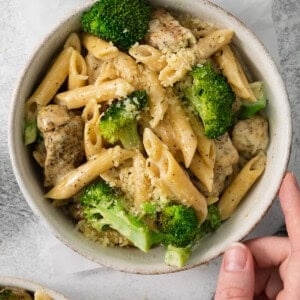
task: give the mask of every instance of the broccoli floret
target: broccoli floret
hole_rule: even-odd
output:
[[[221,224],[221,218],[220,213],[216,205],[211,205],[209,206],[208,207],[208,213],[206,218],[204,222],[201,224],[200,229],[200,236],[202,237],[209,233],[216,231],[220,226]]]
[[[101,133],[104,138],[110,143],[114,144],[119,141],[121,142],[124,148],[128,149],[137,148],[141,149],[142,145],[140,137],[138,133],[137,125],[137,121],[139,117],[140,112],[144,109],[148,102],[148,97],[146,91],[136,91],[127,97],[121,100],[114,102],[105,112],[101,118],[99,124]]]
[[[158,226],[159,230],[162,235],[162,242],[166,245],[170,245],[178,247],[185,247],[196,240],[199,228],[199,222],[196,213],[193,208],[189,207],[179,204],[171,204],[166,206],[161,210],[158,222]]]
[[[220,214],[218,208],[214,205],[209,205],[208,208],[208,213],[206,219],[200,226],[198,225],[195,226],[194,229],[190,228],[192,233],[190,239],[186,238],[186,243],[176,245],[175,243],[167,245],[167,250],[165,256],[165,263],[170,266],[176,267],[180,267],[184,266],[189,258],[192,251],[193,247],[198,240],[202,238],[209,233],[216,231],[220,227],[221,223],[221,219]],[[179,221],[177,226],[181,226]],[[183,225],[187,224],[183,221]],[[172,240],[173,242],[174,236]]]
[[[116,46],[122,50],[127,50],[134,44],[142,40],[148,30],[152,9],[149,3],[145,0],[100,0],[93,5],[90,10],[86,12],[82,15],[81,22],[83,30],[87,32],[100,37],[106,40],[113,42]]]
[[[177,247],[170,245],[168,245],[167,250],[165,256],[165,264],[174,267],[183,267],[186,263],[190,256],[192,249],[192,245],[189,245],[185,247]]]
[[[34,121],[28,121],[25,123],[24,134],[25,145],[28,145],[34,143],[36,140],[38,135],[38,131],[37,124],[36,120],[32,120]]]
[[[267,104],[267,100],[265,94],[263,82],[255,82],[250,84],[250,86],[257,100],[255,102],[243,101],[243,103],[238,113],[238,119],[247,119],[253,116],[261,110],[265,108]]]
[[[216,138],[225,133],[232,125],[234,120],[232,106],[235,100],[235,95],[224,76],[216,72],[209,62],[201,66],[196,66],[188,73],[192,78],[192,85],[186,88],[184,92],[185,97],[192,105],[198,113],[203,123],[206,136],[210,138]]]
[[[86,187],[83,191],[80,197],[80,202],[83,208],[83,213],[86,220],[92,227],[99,231],[103,230],[103,227],[107,226],[119,232],[134,244],[138,248],[145,252],[149,250],[151,246],[160,242],[160,235],[152,231],[140,220],[135,216],[125,210],[124,205],[125,200],[123,194],[118,190],[109,186],[106,182],[96,182]]]

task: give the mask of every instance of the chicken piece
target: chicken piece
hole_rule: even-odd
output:
[[[196,44],[196,39],[190,30],[180,25],[180,23],[169,14],[169,13],[162,9],[154,11],[153,18],[150,22],[150,27],[147,35],[146,36],[146,42],[152,46],[159,49],[164,53],[171,52],[176,52],[183,48]]]
[[[89,84],[93,84],[95,83],[97,78],[100,76],[104,62],[103,60],[100,60],[96,58],[90,53],[88,53],[85,58],[87,65],[88,80]]]
[[[233,130],[232,136],[232,140],[234,145],[240,154],[244,156],[245,158],[249,159],[253,157],[260,151],[266,151],[269,142],[268,125],[268,121],[260,116],[255,116],[249,119],[239,121],[235,126]]]
[[[219,195],[224,188],[226,178],[233,173],[233,166],[238,163],[239,159],[239,155],[230,138],[228,134],[226,134],[215,140],[216,150],[216,157],[214,169],[214,181],[212,191],[212,195]]]
[[[48,105],[41,110],[38,114],[38,119],[37,123],[39,129],[42,133],[44,138],[44,144],[46,151],[46,156],[44,164],[44,176],[45,174],[44,186],[49,187],[55,185],[60,178],[76,167],[82,162],[84,155],[83,137],[84,123],[80,116],[72,116],[72,114],[68,112],[65,106],[55,105]]]
[[[178,14],[178,19],[182,26],[183,26],[191,30],[193,34],[197,39],[202,38],[212,33],[212,32],[216,30],[216,28],[212,25],[214,24],[209,23],[198,18],[190,15],[184,14]]]
[[[37,125],[39,129],[42,133],[46,132],[51,131],[60,126],[65,124],[70,121],[71,117],[68,111],[66,106],[52,105],[48,105],[42,108],[41,108],[38,114],[37,123]]]

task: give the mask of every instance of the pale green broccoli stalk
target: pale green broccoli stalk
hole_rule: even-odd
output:
[[[125,200],[123,194],[118,190],[109,186],[106,182],[97,182],[90,185],[84,189],[80,197],[80,202],[83,208],[83,213],[85,218],[89,225],[101,232],[104,226],[108,226],[113,229],[114,229],[124,236],[133,243],[133,245],[145,252],[146,252],[150,249],[152,245],[159,243],[161,239],[159,235],[152,231],[140,220],[132,214],[126,211],[123,204]]]
[[[193,245],[189,245],[185,247],[177,247],[172,245],[168,245],[167,248],[165,256],[165,263],[166,265],[179,268],[184,266],[188,260],[190,256],[192,249]]]
[[[263,82],[255,82],[250,84],[250,86],[257,100],[255,102],[243,101],[243,103],[239,111],[238,112],[238,119],[247,119],[253,116],[263,109],[267,106],[267,101],[265,93],[264,88]]]
[[[25,122],[24,131],[24,135],[25,145],[28,145],[34,143],[36,140],[38,135],[38,131],[37,124],[36,120],[31,120],[33,121],[27,121]]]
[[[148,96],[146,91],[136,91],[131,94],[125,98],[112,103],[102,116],[99,125],[101,134],[109,143],[114,144],[120,141],[124,148],[128,149],[137,148],[142,149],[142,143],[140,137],[138,133],[137,123],[140,113],[146,106],[148,102]]]
[[[198,113],[203,123],[204,127],[205,135],[210,138],[216,138],[225,133],[232,126],[234,119],[234,114],[232,109],[232,105],[235,100],[235,95],[224,76],[216,72],[209,62],[203,65],[194,67],[189,73],[192,78],[192,84],[186,88],[184,92],[184,98],[187,99]]]
[[[81,22],[83,30],[89,33],[100,37],[108,41],[113,42],[116,46],[122,50],[128,50],[134,43],[142,41],[148,30],[151,17],[152,9],[148,1],[144,0],[101,0],[93,4],[89,11],[86,12],[82,15]]]

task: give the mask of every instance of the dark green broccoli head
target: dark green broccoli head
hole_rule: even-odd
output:
[[[221,218],[220,213],[216,205],[211,205],[209,206],[208,207],[208,213],[205,221],[202,223],[200,228],[201,236],[203,236],[211,232],[213,232],[215,231],[220,227],[221,223]]]
[[[232,106],[235,100],[235,95],[224,76],[216,72],[209,62],[201,66],[196,66],[189,74],[192,78],[192,85],[185,89],[185,96],[192,104],[198,113],[203,123],[206,136],[210,138],[216,138],[225,133],[232,125],[234,120]]]
[[[18,295],[15,295],[12,290],[6,289],[2,289],[4,290],[0,291],[0,300],[15,300],[13,299],[17,300],[18,299]]]
[[[141,141],[138,133],[137,126],[137,122],[140,112],[144,109],[148,102],[148,97],[146,91],[136,91],[127,97],[121,100],[114,102],[105,112],[101,118],[99,123],[101,135],[106,139],[109,143],[114,144],[119,141],[122,143],[123,147],[127,149],[136,148],[141,148]]]
[[[84,188],[84,189],[81,194],[80,200],[83,207],[95,207],[100,203],[108,208],[111,204],[113,200],[120,200],[122,197],[121,193],[116,189],[112,189],[106,182],[102,181],[100,182],[96,182]]]
[[[193,208],[178,204],[172,204],[163,208],[160,215],[158,227],[163,236],[163,243],[167,245],[172,245],[178,247],[184,247],[195,241],[199,227],[199,224],[197,216]]]
[[[150,4],[145,0],[100,0],[93,5],[90,10],[86,12],[82,15],[81,22],[83,30],[87,32],[100,37],[106,40],[113,42],[116,46],[122,50],[126,50],[135,43],[141,41],[144,37],[149,27],[149,23],[151,16],[151,12],[152,10]]]

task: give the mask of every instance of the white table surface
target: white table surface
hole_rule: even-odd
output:
[[[53,266],[50,250],[55,240],[49,232],[38,222],[20,192],[11,169],[7,146],[7,127],[10,101],[15,83],[28,56],[32,51],[41,37],[38,27],[41,17],[31,20],[33,26],[28,33],[28,21],[24,20],[23,14],[26,10],[26,0],[0,0],[0,149],[0,275],[21,277],[33,280],[46,285],[61,292],[71,299],[211,299],[215,288],[220,261],[218,258],[209,264],[188,271],[165,275],[145,276],[121,273],[104,267],[95,270],[73,273],[69,273],[61,268],[59,274]],[[278,40],[280,61],[281,65],[280,70],[287,87],[291,103],[293,120],[293,143],[289,167],[300,179],[300,92],[300,47],[299,42],[300,26],[299,22],[300,10],[300,0],[281,1],[274,0],[272,10],[273,19]],[[278,202],[276,201],[263,220],[252,233],[251,236],[260,236],[274,233],[279,228],[283,221]],[[50,28],[58,23],[63,14],[85,1],[81,0],[65,0],[61,12],[54,15],[50,8],[59,0],[31,0],[44,7],[43,22],[47,23]],[[257,7],[257,13],[261,8]]]

